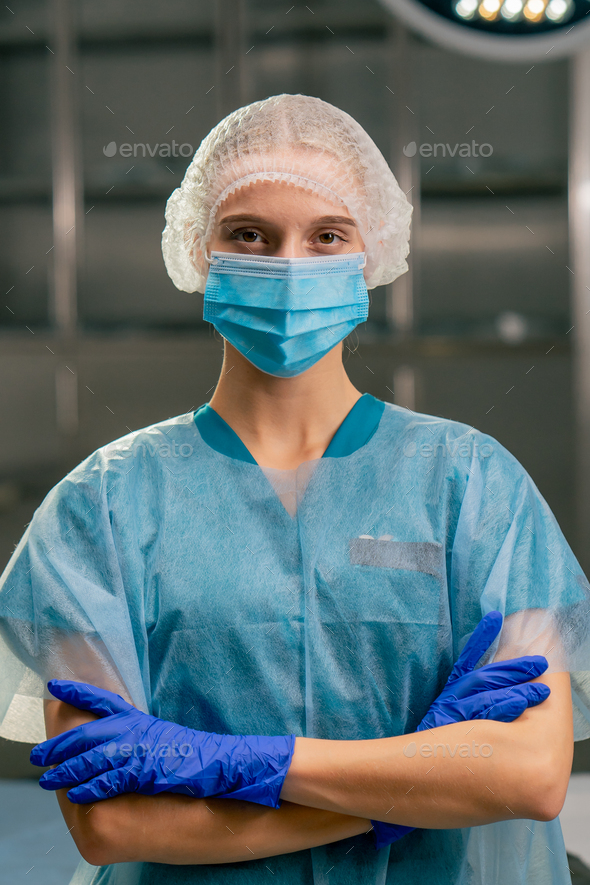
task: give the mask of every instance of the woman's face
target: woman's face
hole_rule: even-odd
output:
[[[237,191],[226,199],[218,209],[213,235],[208,244],[208,250],[290,258],[325,256],[360,252],[364,251],[364,243],[355,222],[344,205],[337,205],[286,182],[259,181]]]

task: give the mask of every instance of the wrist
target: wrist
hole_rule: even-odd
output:
[[[231,736],[230,752],[232,759],[229,769],[233,773],[227,782],[223,793],[216,793],[217,798],[227,798],[243,800],[276,809],[280,808],[280,797],[285,778],[289,770],[295,747],[296,735],[270,737],[262,736]],[[226,736],[219,736],[224,740]]]

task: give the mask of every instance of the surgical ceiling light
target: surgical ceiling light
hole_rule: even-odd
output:
[[[590,42],[590,0],[382,0],[383,4],[411,28],[444,47],[477,56],[506,61],[549,60],[574,53]]]

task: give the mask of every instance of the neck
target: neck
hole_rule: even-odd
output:
[[[337,429],[361,395],[349,380],[342,363],[342,345],[337,346],[308,370],[295,378],[277,378],[259,371],[234,348],[225,341],[224,360],[221,375],[210,405],[236,432],[260,466],[292,470],[304,462],[321,458]]]

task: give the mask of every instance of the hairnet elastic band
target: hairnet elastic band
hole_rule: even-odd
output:
[[[275,170],[261,170],[247,175],[235,180],[222,191],[215,201],[210,211],[210,218],[205,237],[209,235],[211,227],[214,223],[217,210],[227,197],[236,191],[257,181],[284,181],[295,186],[306,188],[311,187],[314,192],[328,197],[339,205],[345,205],[344,201],[334,191],[312,179],[292,173]]]

